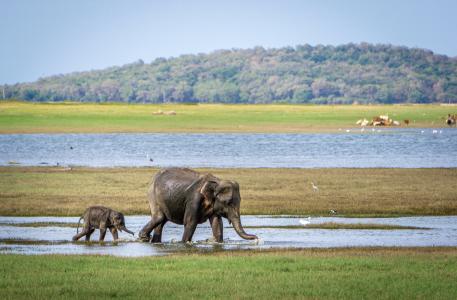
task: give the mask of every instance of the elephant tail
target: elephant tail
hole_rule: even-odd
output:
[[[80,221],[84,218],[84,217],[85,216],[81,216],[78,222],[77,231],[77,235],[79,232]]]

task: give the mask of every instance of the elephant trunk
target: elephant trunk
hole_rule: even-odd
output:
[[[133,232],[129,230],[124,226],[119,229],[122,231],[124,231],[132,235],[134,235],[134,232]]]
[[[231,217],[229,217],[229,219],[233,224],[233,226],[238,235],[242,238],[248,240],[252,240],[257,239],[257,236],[255,235],[247,234],[244,230],[241,224],[240,217],[238,213],[233,213],[235,214]]]

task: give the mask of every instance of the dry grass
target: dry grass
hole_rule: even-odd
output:
[[[249,249],[226,251],[222,251],[191,253],[182,252],[173,254],[174,257],[181,256],[190,256],[194,257],[201,256],[219,256],[223,257],[230,256],[260,256],[264,255],[273,256],[298,256],[327,258],[334,257],[348,257],[355,256],[359,257],[364,256],[372,257],[374,256],[389,257],[403,255],[413,257],[421,257],[442,256],[457,257],[457,247],[439,247],[358,247],[324,248],[305,248],[301,249],[295,248],[284,248],[280,249],[276,248],[262,249]]]
[[[222,178],[237,180],[241,184],[242,214],[261,214],[328,215],[330,209],[336,210],[339,215],[365,216],[416,215],[457,215],[457,169],[210,169],[198,169],[202,172],[210,172]],[[149,214],[149,209],[145,194],[150,181],[157,170],[152,168],[75,168],[70,171],[65,171],[61,168],[39,167],[0,167],[0,215],[80,215],[86,207],[97,204],[109,206],[130,215],[135,214]],[[319,187],[319,192],[313,192],[310,181],[315,182]]]

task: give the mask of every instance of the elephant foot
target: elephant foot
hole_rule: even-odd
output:
[[[142,242],[150,242],[151,239],[150,235],[145,234],[142,232],[140,232],[138,236],[138,240]]]

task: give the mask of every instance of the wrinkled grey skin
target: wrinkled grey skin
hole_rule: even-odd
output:
[[[184,233],[182,237],[182,243],[191,241],[197,225],[209,220],[215,241],[223,243],[223,228],[222,217],[227,218],[232,224],[239,236],[245,239],[254,239],[258,237],[245,233],[240,221],[240,204],[241,200],[238,183],[234,181],[222,180],[210,174],[202,174],[186,168],[169,168],[160,170],[155,176],[148,192],[148,196],[151,212],[151,221],[145,225],[138,235],[142,241],[161,242],[162,230],[167,221],[184,225]],[[155,235],[149,237],[153,229]]]
[[[86,241],[90,241],[90,237],[95,230],[96,229],[100,229],[99,241],[103,241],[105,237],[107,228],[109,229],[112,235],[114,240],[118,240],[118,230],[127,232],[128,233],[134,235],[134,233],[127,229],[125,225],[124,215],[121,213],[106,207],[100,206],[94,206],[87,208],[83,215],[79,220],[78,224],[77,233],[73,238],[73,241],[77,241],[79,239],[84,236]],[[84,224],[82,232],[78,234],[81,219],[84,219]]]

